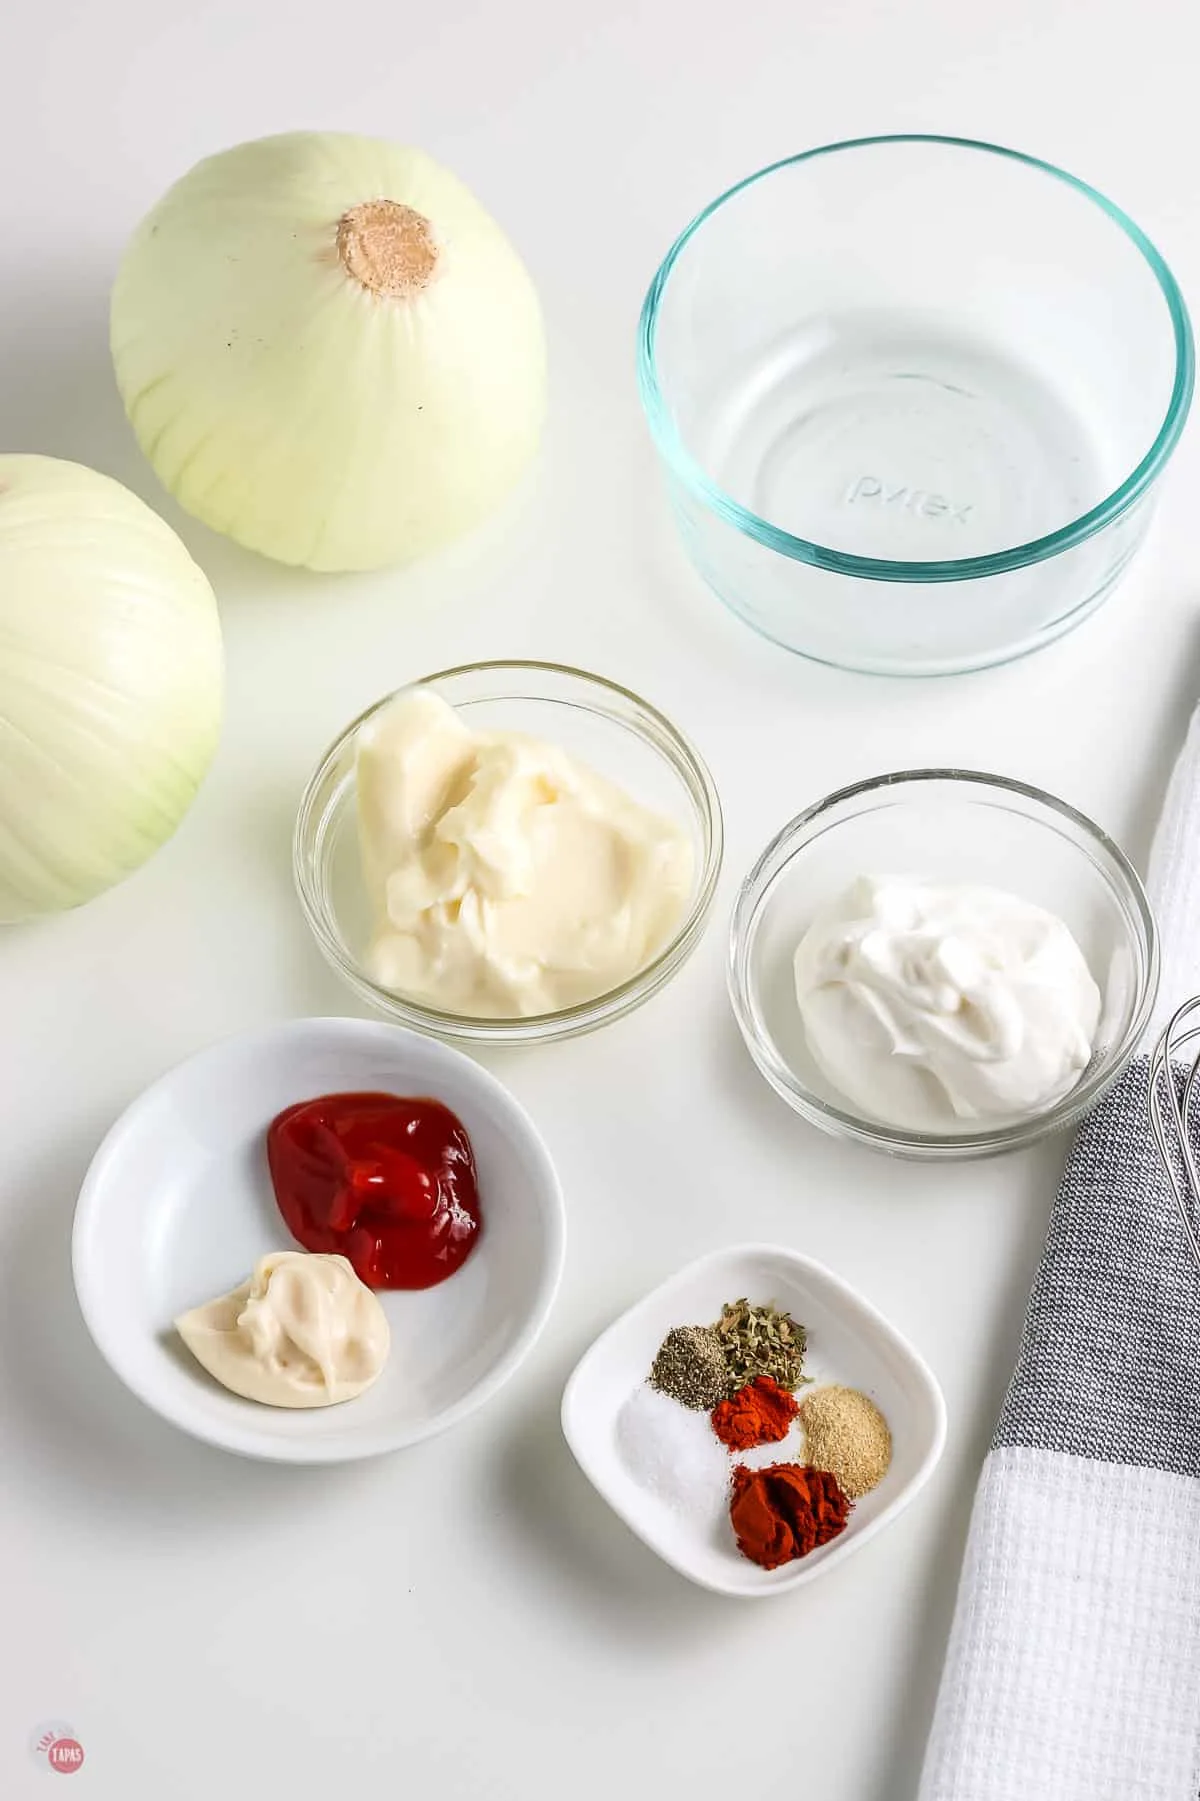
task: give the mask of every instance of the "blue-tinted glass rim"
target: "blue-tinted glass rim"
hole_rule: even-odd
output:
[[[1160,252],[1130,217],[1092,186],[1045,160],[986,141],[948,135],[909,133],[854,138],[822,146],[777,161],[740,180],[705,207],[675,240],[654,277],[642,306],[638,334],[638,385],[655,443],[679,481],[729,524],[784,556],[837,573],[873,580],[929,583],[979,578],[1007,572],[1049,558],[1087,540],[1130,508],[1157,478],[1176,445],[1187,416],[1194,384],[1194,347],[1189,317],[1180,289]],[[659,387],[655,359],[655,337],[663,293],[679,256],[712,214],[746,188],[790,166],[835,153],[897,144],[937,145],[1000,156],[1042,172],[1066,184],[1101,209],[1141,253],[1153,273],[1168,308],[1175,344],[1175,375],[1166,414],[1150,448],[1128,477],[1098,504],[1058,530],[1026,543],[982,556],[934,561],[879,559],[839,551],[793,535],[742,506],[711,480],[685,447]]]

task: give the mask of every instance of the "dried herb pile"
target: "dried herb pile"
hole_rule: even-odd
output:
[[[742,1388],[759,1376],[768,1376],[782,1388],[794,1390],[804,1382],[803,1361],[807,1345],[807,1331],[786,1312],[771,1306],[752,1306],[744,1297],[725,1305],[714,1329],[723,1343],[731,1394]]]

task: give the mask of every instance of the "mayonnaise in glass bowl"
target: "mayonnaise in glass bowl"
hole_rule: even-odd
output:
[[[694,855],[691,893],[675,932],[645,967],[604,994],[557,1011],[516,1017],[485,1017],[451,1012],[402,997],[373,981],[363,963],[374,925],[362,872],[356,812],[355,759],[359,729],[396,699],[390,693],[346,728],[322,759],[301,800],[293,846],[295,880],[304,914],[325,957],[362,999],[391,1018],[446,1039],[495,1045],[550,1041],[587,1032],[626,1014],[654,994],[676,973],[700,939],[712,902],[721,865],[723,838],[721,808],[710,773],[691,743],[655,709],[619,685],[572,668],[537,662],[488,662],[441,671],[408,685],[436,691],[472,729],[522,733],[559,746],[644,805],[675,821],[690,838]]]
[[[890,774],[837,792],[793,819],[767,847],[742,885],[733,913],[728,980],[734,1012],[753,1059],[769,1083],[794,1109],[824,1131],[911,1159],[975,1158],[1025,1146],[1078,1118],[1123,1071],[1144,1032],[1157,992],[1159,965],[1155,926],[1142,883],[1119,847],[1083,814],[1038,789],[997,776],[937,769]],[[820,1071],[809,1049],[796,996],[794,953],[815,916],[864,876],[916,876],[948,885],[990,886],[1057,914],[1074,936],[1101,991],[1101,1012],[1090,1061],[1077,1084],[1055,1102],[1017,1118],[949,1120],[943,1128],[908,1129],[886,1124],[857,1109]]]

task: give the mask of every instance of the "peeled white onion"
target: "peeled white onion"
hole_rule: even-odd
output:
[[[170,190],[139,227],[124,257],[112,298],[112,347],[118,384],[137,438],[164,484],[188,511],[243,544],[279,560],[323,570],[365,569],[404,560],[470,529],[509,491],[536,452],[545,406],[545,338],[536,294],[526,270],[501,230],[458,180],[419,151],[346,134],[295,133],[244,144],[201,162]]]
[[[173,832],[193,798],[217,745],[222,705],[222,640],[212,588],[175,533],[144,503],[114,480],[81,466],[40,456],[0,454],[0,923],[79,905],[134,870]]]

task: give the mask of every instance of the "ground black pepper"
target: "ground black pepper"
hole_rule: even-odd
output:
[[[692,1409],[710,1411],[731,1392],[725,1344],[714,1327],[680,1326],[669,1330],[654,1360],[649,1379],[654,1388]]]

